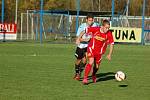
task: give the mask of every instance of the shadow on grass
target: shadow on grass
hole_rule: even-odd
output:
[[[115,79],[115,75],[114,77],[115,73],[113,72],[106,72],[108,73],[104,73],[96,74],[97,78],[97,82],[104,81],[112,80]]]
[[[115,73],[113,72],[105,72],[107,73],[102,73],[96,74],[97,80],[96,82],[106,81],[115,79]],[[89,75],[88,80],[92,79],[92,76],[90,76]],[[81,78],[80,80],[81,82],[83,78]],[[92,82],[87,83],[90,84],[94,82]]]
[[[128,87],[128,85],[126,84],[122,84],[124,85],[120,85],[117,87]]]

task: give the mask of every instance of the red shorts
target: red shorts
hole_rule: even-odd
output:
[[[90,58],[92,57],[92,59],[93,57],[96,62],[96,64],[100,64],[102,57],[102,53],[101,55],[99,51],[98,53],[98,51],[93,49],[90,47],[88,47],[87,50],[87,57]]]

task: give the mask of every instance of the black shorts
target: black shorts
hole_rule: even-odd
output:
[[[77,47],[76,49],[75,56],[77,59],[83,59],[81,58],[85,57],[87,50],[87,48],[81,48]]]

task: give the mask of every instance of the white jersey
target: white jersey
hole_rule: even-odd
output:
[[[76,36],[78,37],[83,30],[84,32],[86,28],[89,27],[87,24],[88,23],[84,23],[80,25],[77,32]],[[78,44],[78,47],[81,48],[86,48],[88,46],[88,42],[80,42],[80,44]],[[84,39],[88,39],[91,38],[91,35],[85,34],[81,37]],[[95,27],[100,25],[97,23],[93,23],[93,25],[91,27]]]

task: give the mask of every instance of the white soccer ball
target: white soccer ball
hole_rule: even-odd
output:
[[[125,74],[121,71],[117,71],[115,75],[115,79],[118,81],[122,81],[126,78]]]

